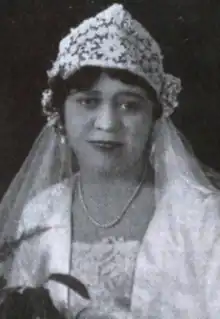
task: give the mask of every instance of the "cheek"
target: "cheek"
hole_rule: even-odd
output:
[[[137,143],[137,145],[146,144],[147,140],[148,140],[149,134],[151,130],[153,122],[152,119],[152,115],[146,114],[139,114],[139,115],[132,118],[128,119],[126,125],[129,132],[129,135],[133,142],[133,143]]]
[[[64,108],[65,126],[68,137],[73,144],[77,139],[79,139],[85,137],[86,133],[88,136],[91,125],[91,116],[90,116],[82,110],[76,108],[75,104],[67,101],[65,104]]]
[[[77,115],[76,110],[74,104],[67,101],[66,101],[64,105],[64,116],[66,133],[67,133],[69,139],[72,141],[73,138],[78,135],[77,132],[80,129],[79,122],[77,119]]]

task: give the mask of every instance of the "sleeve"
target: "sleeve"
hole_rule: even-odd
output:
[[[8,266],[7,275],[7,283],[8,287],[22,286],[26,286],[33,287],[42,283],[43,279],[47,277],[47,254],[40,250],[40,245],[35,240],[30,242],[26,242],[22,244],[15,254],[12,261]]]
[[[215,319],[219,318],[220,314],[220,193],[215,196],[211,197],[207,202],[206,209],[201,225],[200,234],[198,245],[198,262],[200,261],[203,266],[201,276],[203,288],[203,296],[207,313],[207,319]]]
[[[41,243],[45,233],[40,234],[40,235],[27,240],[24,240],[19,247],[15,251],[12,256],[4,265],[4,274],[6,278],[8,286],[34,286],[40,283],[41,279],[44,278],[46,270],[47,256],[46,252],[42,247]],[[46,227],[48,218],[48,211],[53,211],[49,204],[48,197],[51,192],[47,190],[38,195],[28,203],[25,207],[14,238],[18,238],[24,233],[34,229],[37,227]]]

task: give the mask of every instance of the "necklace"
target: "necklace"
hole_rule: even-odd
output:
[[[122,219],[128,210],[128,209],[132,203],[139,193],[143,185],[145,179],[146,173],[146,167],[145,167],[143,172],[141,180],[137,187],[135,189],[133,193],[125,205],[120,215],[119,215],[112,221],[108,223],[104,224],[102,224],[95,220],[89,213],[88,207],[87,206],[84,200],[83,192],[81,182],[80,173],[78,176],[78,183],[79,197],[83,207],[83,210],[87,217],[94,225],[104,229],[111,228],[118,224]]]

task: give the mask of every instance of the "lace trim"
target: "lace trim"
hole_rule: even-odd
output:
[[[96,243],[91,244],[79,242],[73,243],[73,268],[70,273],[80,279],[88,288],[92,301],[93,307],[98,307],[107,312],[120,306],[120,300],[130,308],[130,302],[133,284],[133,276],[135,268],[136,259],[139,249],[140,243],[137,241],[125,241],[123,237],[107,237]],[[71,296],[71,304],[75,305],[83,302],[75,294]]]

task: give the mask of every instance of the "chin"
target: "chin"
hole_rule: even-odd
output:
[[[115,157],[109,156],[94,156],[90,153],[89,155],[80,156],[80,158],[79,162],[81,163],[81,167],[83,170],[83,166],[86,170],[102,175],[111,175],[116,176],[121,175],[135,166],[138,161],[136,160],[128,161],[128,156],[119,156]]]
[[[130,166],[125,165],[124,160],[123,163],[115,163],[117,162],[111,163],[106,163],[98,165],[97,161],[95,164],[96,165],[90,166],[90,169],[98,174],[102,175],[119,176],[124,174],[128,169],[129,171]]]
[[[97,165],[90,168],[90,169],[98,174],[103,175],[118,175],[122,169],[120,170],[121,169],[115,166],[106,165],[104,166],[105,165],[99,166]]]

